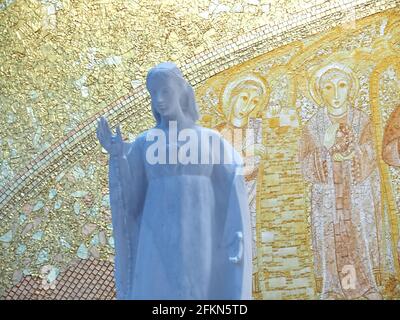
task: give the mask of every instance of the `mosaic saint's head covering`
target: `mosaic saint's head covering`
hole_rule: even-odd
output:
[[[231,103],[232,97],[236,96],[241,90],[245,90],[247,88],[252,88],[256,87],[259,91],[260,101],[258,108],[259,108],[265,104],[268,98],[269,92],[270,91],[267,83],[265,79],[253,73],[248,73],[243,75],[239,75],[228,83],[225,88],[222,95],[222,110],[225,116],[229,117],[232,107],[233,107]]]
[[[149,91],[151,81],[155,77],[159,76],[161,73],[166,76],[170,77],[171,80],[176,81],[181,89],[180,100],[180,106],[182,111],[185,116],[195,123],[199,118],[199,110],[197,104],[195,100],[195,96],[194,91],[192,87],[184,78],[182,73],[175,63],[169,62],[162,62],[151,68],[148,73],[146,79],[146,86]],[[156,119],[157,125],[159,125],[161,121],[161,116],[154,105],[152,100],[151,104],[152,112],[155,119]]]
[[[350,83],[350,87],[348,97],[349,101],[353,102],[356,97],[359,90],[359,83],[358,79],[352,69],[344,64],[337,62],[332,62],[323,66],[319,66],[312,69],[310,79],[308,84],[310,94],[315,103],[320,106],[324,105],[323,99],[321,95],[321,81],[326,75],[331,74],[344,74],[348,79]]]

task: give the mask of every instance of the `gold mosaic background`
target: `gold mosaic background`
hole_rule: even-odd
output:
[[[255,69],[269,78],[273,90],[286,89],[286,96],[272,100],[274,108],[292,110],[300,126],[280,129],[279,121],[263,120],[266,147],[271,151],[270,157],[262,160],[257,193],[257,276],[255,280],[255,298],[317,298],[312,272],[312,255],[307,218],[307,189],[302,180],[296,160],[296,141],[303,120],[302,107],[299,103],[297,70],[294,61],[303,54],[315,54],[315,43],[320,43],[322,50],[353,50],[359,47],[377,50],[372,44],[384,44],[385,34],[380,32],[383,21],[398,17],[399,1],[197,1],[64,1],[54,0],[30,1],[0,1],[0,105],[1,109],[0,126],[1,161],[0,168],[0,241],[2,248],[0,255],[0,296],[27,277],[37,277],[45,290],[55,290],[58,281],[70,266],[84,259],[113,260],[113,248],[107,182],[107,158],[98,145],[94,135],[95,119],[104,113],[112,124],[121,123],[126,139],[132,139],[138,132],[154,124],[149,107],[149,98],[143,84],[148,69],[160,61],[170,60],[178,64],[196,90],[197,99],[204,113],[211,109],[204,98],[210,86],[217,92],[224,86],[221,79]],[[374,118],[382,128],[389,112],[400,102],[396,81],[385,81],[377,90],[387,101],[381,118]],[[279,204],[272,201],[271,191],[277,184],[274,174],[279,173],[283,176],[289,172],[286,182],[291,184],[284,194],[273,193]],[[279,246],[265,243],[267,229],[277,231]],[[370,112],[371,107],[368,90],[360,95],[360,106]],[[391,169],[389,183],[397,193],[397,169]],[[278,86],[282,75],[288,76],[283,88]],[[372,57],[379,60],[379,51],[373,51]],[[276,155],[282,156],[284,161],[276,161]],[[375,62],[364,68],[374,68]],[[379,12],[383,14],[365,19]]]

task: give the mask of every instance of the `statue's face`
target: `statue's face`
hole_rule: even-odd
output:
[[[162,76],[153,78],[152,87],[150,92],[153,103],[160,115],[168,118],[175,119],[180,110],[179,98],[180,94],[180,88],[178,84],[171,79],[171,77]]]
[[[261,100],[258,88],[254,87],[255,88],[249,88],[242,90],[235,98],[237,99],[232,99],[233,103],[230,120],[234,126],[239,127],[245,126],[247,123],[249,114],[257,107]]]
[[[336,71],[331,73],[324,76],[321,82],[321,95],[328,108],[328,112],[334,115],[338,116],[346,112],[348,107],[347,101],[349,96],[350,84],[349,78],[346,74]]]

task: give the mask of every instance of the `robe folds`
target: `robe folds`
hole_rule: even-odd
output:
[[[386,233],[389,222],[388,215],[381,201],[380,178],[374,144],[371,124],[368,115],[359,109],[351,108],[339,122],[351,134],[354,151],[354,156],[350,159],[342,161],[335,161],[332,152],[325,147],[323,143],[325,134],[332,122],[325,108],[320,108],[304,127],[300,147],[300,159],[305,179],[311,184],[311,225],[314,255],[314,271],[322,299],[339,298],[353,299],[367,296],[371,294],[379,294],[379,283],[382,277],[394,273],[393,249],[391,245],[390,234]],[[340,148],[340,143],[336,142],[334,147]]]
[[[152,164],[147,161],[147,149],[155,141],[149,141],[148,135],[154,133],[154,128],[141,133],[134,141],[126,145],[123,156],[109,156],[109,176],[110,198],[115,249],[115,274],[117,299],[251,299],[252,270],[250,213],[247,193],[242,173],[243,161],[231,145],[217,132],[198,126],[193,126],[198,137],[205,133],[218,142],[218,149],[207,143],[210,163],[181,164],[183,163]],[[168,139],[166,150],[166,160],[173,147],[181,148],[183,143],[178,142],[178,146]],[[222,150],[232,155],[230,163],[224,164],[224,156]],[[216,152],[220,152],[220,161],[215,161]],[[205,150],[198,150],[198,156]],[[239,257],[236,261],[233,257]]]

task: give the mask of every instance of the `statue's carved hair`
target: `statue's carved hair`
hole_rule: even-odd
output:
[[[151,85],[151,81],[153,77],[162,76],[170,77],[172,79],[179,85],[182,91],[179,100],[181,109],[184,115],[188,118],[195,123],[199,118],[199,110],[197,104],[195,100],[195,96],[194,91],[192,87],[184,78],[182,73],[178,67],[174,63],[170,62],[163,62],[150,69],[147,75],[146,82],[146,86],[150,93]],[[154,106],[152,101],[151,105],[153,114],[155,118],[158,125],[161,121],[161,116],[158,112]]]

